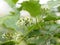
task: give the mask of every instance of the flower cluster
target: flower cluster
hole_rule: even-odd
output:
[[[36,19],[31,17],[21,17],[17,22],[16,24],[20,26],[28,26],[36,23]]]

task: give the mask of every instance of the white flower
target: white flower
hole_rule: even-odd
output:
[[[24,10],[23,9],[20,13],[20,17],[30,17],[30,13],[28,11]]]

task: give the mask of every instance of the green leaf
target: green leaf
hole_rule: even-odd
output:
[[[45,35],[42,36],[40,36],[32,37],[28,39],[27,40],[28,44],[33,44],[36,45],[34,44],[39,45],[45,45],[45,42],[49,40],[48,38],[51,36]]]
[[[18,30],[18,26],[16,24],[17,20],[18,22],[19,16],[15,15],[11,16],[13,15],[9,16],[10,17],[6,19],[3,24],[6,28],[9,28],[14,30]]]
[[[59,20],[59,17],[57,16],[56,15],[54,12],[50,11],[45,14],[47,16],[43,19],[46,21],[57,20]]]
[[[44,18],[45,21],[56,20],[58,19],[54,16],[46,16],[48,17]]]
[[[18,0],[4,0],[12,7],[14,7]]]
[[[22,5],[22,9],[28,11],[31,15],[32,16],[36,17],[37,16],[41,14],[41,6],[38,1],[26,1],[21,4]]]
[[[15,45],[15,42],[13,41],[7,41],[9,42],[5,42],[0,45]]]
[[[34,30],[32,31],[28,34],[29,39],[30,38],[35,36],[39,36],[41,34],[40,31],[41,30]]]

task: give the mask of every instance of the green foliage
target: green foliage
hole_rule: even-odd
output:
[[[8,16],[10,17],[6,19],[3,24],[4,24],[5,27],[10,28],[14,30],[17,30],[17,26],[16,23],[19,17],[17,16]]]
[[[31,15],[32,16],[36,17],[36,15],[40,15],[41,13],[41,6],[38,1],[24,1],[26,2],[21,3],[22,7],[23,10],[27,10]]]
[[[20,9],[18,10],[19,9],[15,7],[14,5],[15,5],[18,0],[6,0],[8,4],[12,7],[14,11],[15,12],[10,12],[10,14],[9,15],[4,17],[0,17],[0,45],[59,45],[60,44],[59,39],[60,41],[60,24],[57,24],[56,21],[59,20],[60,20],[60,17],[55,14],[56,13],[50,10],[52,9],[46,9],[41,7],[41,4],[39,4],[39,0],[35,1],[36,0],[31,1],[33,0],[27,1],[23,1],[25,2],[21,3],[22,6],[18,8]],[[28,17],[22,17],[24,18],[20,17],[20,12],[21,10],[25,10],[29,12],[31,16],[30,18]],[[14,6],[15,8],[13,8]],[[33,19],[34,17],[34,21]]]
[[[7,41],[9,42],[5,42],[0,45],[15,45],[15,42],[13,41]]]

